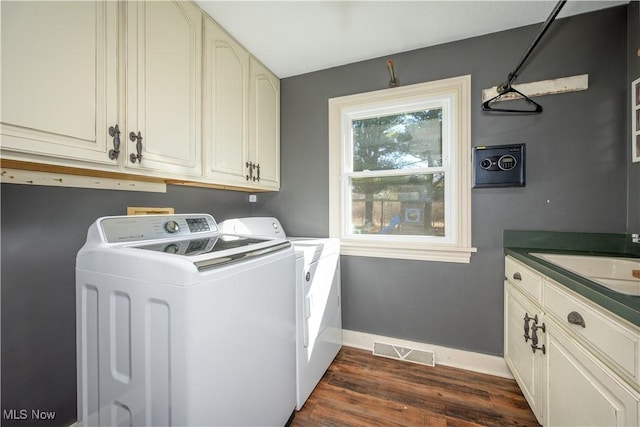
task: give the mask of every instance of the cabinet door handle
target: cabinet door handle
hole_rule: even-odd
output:
[[[537,321],[531,328],[534,332],[538,330],[542,330],[543,333],[546,333],[546,327],[545,323],[541,323],[543,324],[540,326],[537,325]]]
[[[251,162],[246,162],[245,165],[246,168],[248,168],[248,173],[249,174],[245,175],[246,179],[246,181],[255,180],[254,178],[253,180],[253,163]]]
[[[142,139],[141,132],[139,132],[136,136],[135,132],[131,131],[129,135],[130,140],[136,142],[136,149],[137,155],[132,153],[130,156],[130,159],[132,163],[136,163],[137,160],[140,164],[141,163],[142,155]]]
[[[531,338],[532,342],[531,347],[537,347],[538,343],[538,338],[537,334],[536,329],[532,329]]]
[[[542,350],[543,354],[546,354],[546,348],[544,344],[540,347],[538,347],[538,342],[539,342],[536,330],[539,329],[543,329],[543,333],[545,329],[534,326],[532,329],[532,337],[531,335],[532,342],[531,347],[534,354],[537,350]],[[544,328],[544,323],[543,326]]]
[[[586,326],[585,322],[583,318],[578,312],[574,311],[573,311],[568,314],[567,319],[570,324],[578,325],[584,328],[586,328]]]
[[[529,334],[530,330],[529,321],[532,320],[528,315],[528,313],[525,313],[525,315],[523,319],[524,321],[524,339],[527,343],[530,338]]]
[[[257,180],[259,183],[260,179],[260,166],[261,165],[257,164]]]
[[[114,126],[109,127],[108,131],[110,136],[113,137],[113,146],[114,148],[109,151],[108,155],[111,160],[115,160],[118,158],[120,151],[120,131],[117,124]]]
[[[520,273],[519,272],[515,272],[513,275],[513,279],[516,280],[522,280],[522,277]]]

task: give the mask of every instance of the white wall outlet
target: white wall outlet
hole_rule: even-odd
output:
[[[257,195],[253,194],[250,194],[249,197],[249,201],[250,203],[254,203],[257,202]]]

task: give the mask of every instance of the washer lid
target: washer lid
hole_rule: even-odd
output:
[[[285,240],[260,238],[225,234],[221,234],[203,238],[195,239],[166,241],[162,243],[129,246],[129,248],[147,250],[182,256],[191,257],[192,262],[200,271],[264,255],[291,247],[291,243]]]
[[[218,252],[241,248],[257,244],[272,241],[269,239],[248,237],[235,235],[224,234],[218,235],[212,236],[181,240],[166,241],[159,243],[136,245],[130,247],[135,248],[186,256],[194,256],[206,254],[215,254]]]

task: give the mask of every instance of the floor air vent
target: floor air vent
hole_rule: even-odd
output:
[[[435,355],[433,351],[419,350],[417,349],[388,344],[384,343],[374,342],[373,355],[384,357],[421,364],[429,366],[435,366]]]

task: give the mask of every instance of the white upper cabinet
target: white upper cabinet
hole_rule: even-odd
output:
[[[113,144],[107,129],[117,123],[118,91],[117,82],[118,4],[114,2],[81,1],[77,2],[50,2],[8,1],[2,3],[2,95],[1,108],[2,158],[38,161],[45,155],[53,163],[60,159],[72,159],[89,168],[101,163],[116,166],[118,162],[107,155]]]
[[[76,169],[70,173],[90,176],[108,172],[200,185],[263,191],[279,189],[279,80],[245,49],[190,1],[168,0],[154,1],[7,1],[2,3],[2,61],[1,158],[19,161],[11,167],[46,171],[59,166]]]
[[[205,19],[203,106],[203,139],[205,162],[205,180],[258,190],[278,190],[280,177],[279,164],[279,80],[221,28],[212,21]]]
[[[251,174],[256,187],[266,190],[279,190],[280,181],[280,81],[270,71],[254,58],[250,58],[250,74],[249,127],[250,157],[253,169]]]
[[[202,26],[201,12],[193,3],[180,1],[133,1],[127,3],[126,14],[126,140],[127,154],[125,163],[129,168],[142,169],[152,174],[186,176],[201,176],[200,142],[201,106],[201,48]]]
[[[245,186],[250,184],[247,165],[249,161],[248,128],[249,53],[212,20],[204,18],[204,51],[203,55],[204,67],[203,92],[203,131],[204,173],[205,179],[217,182],[224,182],[230,185]]]

